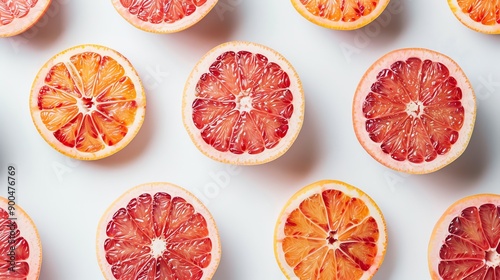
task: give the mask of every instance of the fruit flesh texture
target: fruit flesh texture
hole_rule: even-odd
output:
[[[448,233],[441,248],[439,253],[440,261],[438,267],[439,274],[443,280],[452,280],[456,279],[471,280],[495,280],[500,279],[500,206],[492,204],[483,204],[478,207],[474,206],[466,208],[456,217],[451,222],[448,227]]]
[[[459,138],[459,133],[464,121],[464,108],[461,103],[462,93],[455,78],[451,76],[447,67],[441,63],[417,58],[410,58],[405,61],[398,61],[392,64],[389,69],[384,69],[378,73],[377,80],[371,87],[371,91],[364,100],[363,107],[363,114],[366,119],[365,128],[371,140],[379,144],[383,152],[390,155],[394,160],[416,163],[431,162],[439,156],[447,153]]]
[[[53,66],[46,75],[43,86],[38,90],[38,105],[42,122],[58,141],[64,145],[82,152],[97,152],[108,146],[114,146],[123,139],[128,132],[128,128],[134,121],[137,108],[136,95],[136,89],[130,78],[126,76],[125,69],[113,58],[92,52],[84,52],[73,56],[68,63],[60,62]]]
[[[500,1],[496,0],[485,0],[481,1],[475,0],[456,0],[463,13],[468,14],[470,18],[476,22],[479,22],[485,25],[491,25],[500,24]]]
[[[211,261],[212,244],[205,218],[200,213],[196,213],[193,206],[180,197],[173,197],[166,193],[160,192],[153,195],[143,194],[131,200],[126,207],[119,209],[108,224],[106,230],[107,239],[104,244],[107,262],[111,265],[112,274],[117,279],[171,280],[198,280],[203,278],[203,268],[208,267]],[[161,244],[159,248],[153,246],[154,242]]]
[[[286,222],[284,229],[285,238],[281,241],[287,264],[292,267],[296,276],[303,280],[314,280],[318,279],[331,280],[352,280],[359,279],[373,264],[378,251],[377,244],[379,237],[379,231],[377,222],[370,214],[368,209],[364,202],[357,198],[350,197],[338,190],[326,190],[319,194],[313,195],[303,201],[298,208],[291,212]]]
[[[25,238],[20,234],[22,234],[14,221],[9,219],[9,215],[5,210],[0,208],[0,256],[2,256],[2,261],[0,265],[0,279],[25,279],[29,273],[30,267],[28,263],[30,254],[29,245]],[[15,265],[13,268],[14,272],[8,270],[12,267],[10,262],[11,246],[15,246],[14,254],[15,260]],[[11,232],[15,234],[11,237]]]
[[[18,0],[6,1],[2,0],[0,3],[0,25],[7,25],[13,22],[17,18],[22,18],[26,16],[29,12],[31,8],[32,8],[37,4],[38,0]]]
[[[197,9],[205,4],[208,0],[120,0],[121,5],[128,10],[131,15],[136,15],[139,20],[155,24],[168,23],[173,23],[178,21],[193,14]]]
[[[193,112],[192,117],[194,124],[200,131],[202,137],[205,142],[219,151],[224,152],[228,151],[234,154],[259,154],[278,145],[281,139],[286,136],[289,128],[289,121],[294,111],[292,93],[289,88],[290,82],[288,74],[282,70],[278,64],[268,61],[266,56],[245,51],[234,52],[228,51],[219,56],[215,62],[210,66],[208,73],[203,73],[196,87],[196,98],[192,104]]]
[[[379,2],[378,0],[347,0],[343,1],[333,0],[300,0],[300,2],[311,14],[332,21],[353,22],[364,16],[368,15],[375,9]]]

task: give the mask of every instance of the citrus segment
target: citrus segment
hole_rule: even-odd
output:
[[[97,254],[100,267],[106,279],[171,279],[188,280],[211,279],[217,268],[221,255],[219,238],[217,229],[212,217],[204,205],[190,193],[180,187],[166,183],[152,183],[138,186],[128,191],[112,204],[103,216],[98,226],[97,239]]]
[[[51,0],[14,0],[10,1],[0,1],[0,37],[7,37],[19,34],[27,30],[35,24],[43,15],[50,5]]]
[[[294,194],[280,214],[275,231],[275,253],[279,266],[288,279],[312,280],[317,279],[336,279],[340,280],[369,279],[374,275],[380,266],[385,255],[387,240],[385,220],[374,201],[359,189],[339,181],[327,180],[313,183]]]
[[[0,266],[0,279],[18,279],[35,280],[39,278],[42,259],[42,251],[40,238],[36,226],[24,210],[17,205],[13,206],[13,208],[9,208],[8,200],[0,196],[0,254],[2,262]]]
[[[384,10],[388,4],[390,0],[349,0],[345,1],[327,0],[291,0],[292,3],[296,10],[304,17],[315,24],[332,29],[345,30],[352,30],[360,28],[368,24],[377,18]]]
[[[356,135],[361,144],[376,160],[387,166],[396,170],[411,173],[426,173],[434,171],[453,161],[465,150],[473,129],[476,106],[474,94],[466,76],[456,63],[446,56],[433,51],[422,49],[400,49],[392,52],[384,56],[372,65],[360,82],[355,94],[353,106],[353,119]]]
[[[143,122],[145,111],[145,94],[139,78],[132,65],[120,54],[106,47],[94,45],[82,45],[64,51],[50,59],[42,68],[35,79],[31,92],[30,103],[30,108],[33,120],[39,132],[48,143],[57,150],[64,154],[75,158],[87,160],[103,158],[117,152],[123,148],[134,138]]]
[[[216,4],[218,0],[139,0],[135,1],[129,0],[112,0],[112,4],[121,16],[126,19],[129,23],[142,30],[157,33],[172,33],[186,29],[201,20]]]
[[[429,244],[429,252],[428,261],[432,279],[450,280],[455,279],[498,279],[500,272],[500,196],[493,194],[482,194],[462,198],[449,207],[435,225]]]
[[[298,76],[289,63],[279,53],[264,46],[246,42],[230,42],[215,47],[203,57],[193,70],[185,86],[183,101],[183,116],[184,124],[195,145],[206,155],[219,161],[237,164],[257,164],[270,161],[285,153],[298,135],[303,121],[304,102],[303,91]]]
[[[496,0],[448,0],[449,5],[456,18],[466,26],[476,31],[488,34],[500,34],[500,3]]]

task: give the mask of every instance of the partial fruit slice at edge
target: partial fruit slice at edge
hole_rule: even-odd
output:
[[[389,0],[367,0],[347,1],[325,0],[291,0],[294,7],[304,18],[318,25],[328,28],[340,30],[352,30],[360,28],[368,24],[377,18],[385,9],[389,2]]]
[[[496,0],[447,0],[450,8],[457,19],[470,29],[487,34],[500,34],[500,3]]]
[[[30,96],[30,110],[33,121],[39,133],[53,148],[66,155],[77,159],[92,160],[103,158],[112,155],[125,147],[137,134],[144,120],[146,103],[145,93],[138,75],[131,63],[122,55],[116,51],[106,47],[97,45],[81,45],[63,51],[50,59],[39,71],[33,83]]]
[[[462,198],[455,202],[445,211],[436,224],[429,240],[428,263],[432,280],[478,279],[491,280],[500,279],[500,195],[494,194],[478,194]]]
[[[136,1],[124,0],[112,0],[113,5],[120,15],[135,27],[145,31],[156,33],[172,33],[184,30],[195,24],[205,17],[216,4],[218,0],[140,0]]]
[[[221,255],[221,248],[218,231],[214,220],[208,209],[193,194],[182,188],[169,183],[148,183],[132,188],[111,204],[99,222],[96,241],[98,262],[106,280],[123,279],[141,279],[146,280],[167,279],[190,280],[211,279],[217,269]]]
[[[222,44],[212,49],[200,60],[191,73],[185,85],[182,108],[184,125],[193,142],[202,153],[211,158],[226,163],[249,165],[265,163],[278,158],[288,150],[298,135],[302,125],[304,116],[304,94],[298,75],[289,62],[279,53],[265,46],[249,42],[232,41]]]
[[[280,214],[275,230],[274,246],[276,259],[282,271],[288,279],[313,280],[325,279],[344,280],[371,279],[381,265],[385,256],[387,243],[386,223],[380,210],[376,204],[366,193],[355,187],[339,181],[329,180],[322,180],[314,183],[302,189],[292,196]]]
[[[18,279],[37,280],[40,274],[42,261],[42,249],[41,240],[37,229],[33,221],[23,209],[18,205],[9,204],[9,202],[5,197],[0,197],[0,254],[2,262],[0,266],[0,279]],[[9,206],[14,207],[9,209]]]
[[[359,83],[354,96],[352,113],[354,130],[359,141],[365,150],[375,159],[384,165],[395,170],[415,174],[430,173],[446,166],[459,157],[467,147],[474,127],[476,112],[476,98],[468,79],[458,64],[448,57],[440,53],[426,49],[411,48],[395,50],[378,59],[366,72]]]
[[[8,37],[17,35],[27,30],[35,24],[43,15],[48,8],[52,0],[15,0],[13,1],[0,1],[0,37]]]

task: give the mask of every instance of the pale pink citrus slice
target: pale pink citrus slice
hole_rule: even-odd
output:
[[[35,24],[44,14],[51,2],[51,0],[0,0],[0,37],[7,37],[19,34],[27,30]]]

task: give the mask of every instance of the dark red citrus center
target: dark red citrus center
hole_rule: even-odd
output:
[[[368,15],[375,9],[378,4],[379,0],[349,0],[345,1],[323,0],[299,0],[306,8],[309,12],[316,16],[330,20],[334,21],[338,21],[349,22],[355,21],[364,16]]]
[[[492,204],[484,204],[478,207],[469,207],[463,210],[460,215],[454,218],[450,224],[448,230],[449,235],[446,238],[440,250],[440,256],[441,260],[438,267],[439,273],[443,280],[452,280],[459,279],[470,280],[474,279],[489,280],[500,279],[500,206]]]
[[[293,95],[289,88],[290,82],[288,74],[277,64],[269,61],[264,55],[251,53],[247,51],[232,52],[228,51],[219,56],[215,62],[209,67],[209,72],[202,75],[196,87],[196,98],[192,104],[193,112],[192,118],[195,126],[200,130],[201,135],[205,142],[219,151],[240,154],[246,153],[257,154],[276,146],[287,133],[289,126],[288,122],[293,113]]]
[[[0,3],[0,25],[8,25],[17,18],[23,18],[29,13],[30,9],[34,7],[39,0],[16,0],[6,1],[2,0]]]
[[[196,9],[205,4],[208,0],[120,0],[120,2],[124,8],[129,10],[130,14],[135,15],[142,21],[149,22],[154,24],[167,23],[174,23],[194,13]]]
[[[211,261],[212,244],[205,218],[201,214],[196,212],[193,206],[180,197],[173,197],[166,193],[160,192],[153,195],[145,193],[131,200],[126,207],[119,209],[108,224],[106,230],[107,238],[104,244],[107,262],[112,266],[111,271],[115,279],[141,279],[148,280],[165,279],[196,280],[203,279],[203,268],[208,267]]]
[[[479,22],[485,25],[489,25],[500,24],[500,8],[499,4],[497,0],[487,0],[483,1],[471,0],[457,0],[457,3],[461,9],[463,13],[468,14],[471,19],[477,22]]]
[[[0,208],[0,256],[1,261],[0,270],[0,279],[26,279],[30,269],[29,265],[27,261],[30,255],[30,251],[28,243],[22,235],[22,234],[18,228],[17,223],[13,220],[9,220],[9,215],[5,210]],[[15,265],[10,265],[12,260]],[[12,246],[15,250],[10,250]],[[11,267],[13,271],[9,270]]]
[[[458,139],[460,130],[464,121],[464,108],[461,103],[462,93],[455,78],[451,76],[447,67],[441,63],[417,58],[410,58],[405,61],[398,61],[391,65],[390,69],[384,69],[378,73],[377,80],[373,85],[363,104],[363,112],[366,119],[366,129],[371,140],[380,144],[382,151],[398,161],[408,161],[414,163],[430,162],[439,156],[447,153]]]

